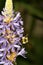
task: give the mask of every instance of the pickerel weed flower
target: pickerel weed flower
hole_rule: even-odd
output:
[[[16,61],[16,57],[19,55],[24,56],[22,57],[26,58],[25,55],[27,52],[26,53],[25,48],[22,47],[21,39],[22,41],[25,45],[25,40],[27,44],[28,40],[28,38],[23,37],[24,28],[23,27],[23,22],[21,17],[20,12],[17,13],[13,11],[13,7],[12,0],[6,0],[6,2],[5,7],[1,13],[3,14],[1,15],[0,16],[0,65],[2,64],[5,65],[13,65],[13,60],[15,62]],[[15,14],[14,15],[14,13],[15,13]]]

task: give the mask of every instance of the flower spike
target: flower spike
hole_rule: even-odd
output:
[[[13,5],[12,0],[6,0],[5,7],[2,12],[2,15],[0,15],[0,64],[7,65],[14,65],[13,62],[15,62],[15,65],[17,65],[16,62],[16,57],[19,55],[24,56],[22,57],[26,58],[25,55],[27,52],[26,53],[25,48],[24,49],[21,42],[23,42],[23,44],[24,44],[28,42],[28,38],[26,36],[26,39],[23,35],[24,30],[23,26],[23,22],[21,16],[19,12],[17,13],[16,14],[16,15],[13,13]],[[15,15],[15,17],[13,16]]]

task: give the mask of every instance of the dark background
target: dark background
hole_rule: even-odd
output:
[[[13,0],[14,10],[16,11],[20,11],[21,13],[22,19],[23,17],[24,25],[24,35],[28,35],[29,41],[29,42],[22,46],[25,47],[27,52],[28,52],[26,56],[28,57],[25,59],[22,57],[21,56],[17,57],[17,65],[43,65],[43,0]],[[5,0],[0,0],[0,13],[1,15],[1,11],[3,10],[5,4]]]

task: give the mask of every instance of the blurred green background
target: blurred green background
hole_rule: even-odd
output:
[[[23,17],[24,25],[24,34],[27,35],[28,35],[29,41],[29,42],[22,46],[25,47],[27,52],[28,52],[26,56],[28,57],[25,59],[22,57],[21,56],[17,57],[17,65],[43,65],[43,0],[13,0],[14,10],[16,11],[20,11],[21,13],[22,19]],[[3,9],[5,4],[5,0],[0,0],[0,14]]]

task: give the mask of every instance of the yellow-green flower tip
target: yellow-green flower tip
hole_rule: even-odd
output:
[[[5,9],[7,14],[11,14],[13,9],[13,5],[12,0],[6,0],[5,7]]]

